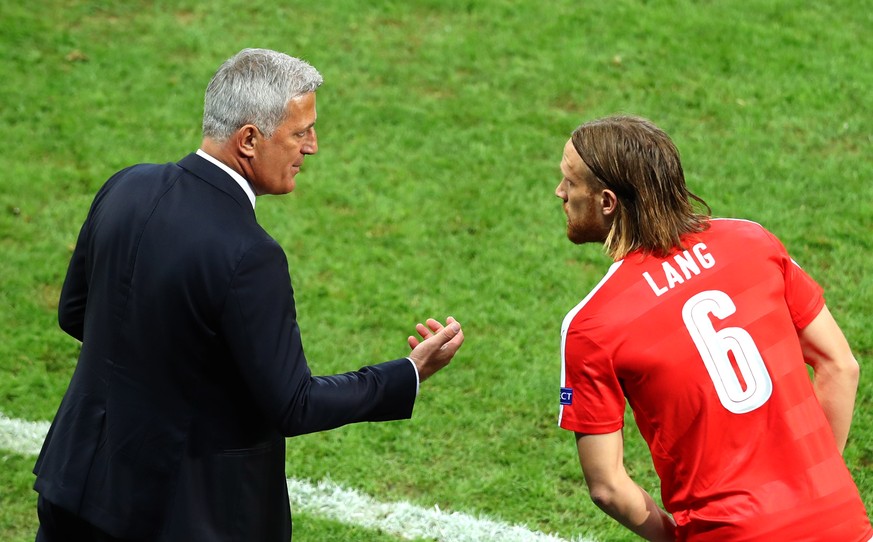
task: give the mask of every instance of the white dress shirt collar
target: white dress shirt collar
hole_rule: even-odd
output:
[[[238,173],[226,165],[210,155],[201,149],[197,149],[196,154],[200,156],[214,164],[230,175],[239,185],[243,189],[250,201],[253,208],[255,208],[256,196],[250,183]]]

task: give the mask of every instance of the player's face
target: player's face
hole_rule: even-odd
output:
[[[580,244],[590,242],[604,242],[609,230],[609,225],[603,213],[602,204],[602,190],[598,190],[598,184],[594,175],[581,158],[569,139],[564,149],[561,165],[562,179],[555,191],[555,195],[563,201],[563,208],[567,218],[567,236],[573,243]]]
[[[315,93],[311,92],[300,96],[289,101],[286,112],[286,120],[277,128],[269,139],[264,138],[259,132],[256,141],[254,155],[251,161],[252,177],[248,180],[252,183],[256,194],[287,194],[295,189],[295,177],[300,170],[306,155],[315,154],[318,150],[315,124],[317,115]]]

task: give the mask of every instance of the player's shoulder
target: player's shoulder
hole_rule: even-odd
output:
[[[624,260],[619,260],[611,265],[607,271],[597,284],[588,292],[586,296],[571,309],[566,315],[562,326],[562,330],[566,331],[571,325],[578,326],[588,318],[599,311],[604,300],[608,299],[610,295],[609,291],[614,288],[621,286],[617,284],[621,280],[618,272],[622,266]]]
[[[778,240],[775,235],[759,223],[751,220],[732,218],[712,218],[710,222],[709,236],[730,240],[739,245],[752,246],[760,244],[771,246],[775,243],[778,244]]]
[[[738,218],[714,217],[709,221],[711,230],[717,232],[727,232],[748,233],[753,234],[757,232],[762,232],[767,230],[759,223],[751,220]]]

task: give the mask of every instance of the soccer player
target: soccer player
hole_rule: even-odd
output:
[[[750,221],[712,218],[695,209],[694,202],[710,208],[687,189],[678,152],[668,135],[646,119],[619,115],[586,123],[576,129],[563,150],[562,179],[556,190],[567,216],[567,236],[575,243],[601,242],[614,261],[604,277],[563,320],[560,426],[575,433],[581,467],[594,503],[626,527],[647,540],[730,541],[817,541],[868,542],[873,534],[865,508],[841,454],[847,440],[860,371],[846,340],[825,304],[820,286],[792,260],[779,240],[760,225]],[[624,471],[622,430],[625,399],[629,403],[660,479],[664,510]],[[815,377],[810,380],[806,365],[811,366]]]

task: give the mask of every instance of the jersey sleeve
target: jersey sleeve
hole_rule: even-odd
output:
[[[790,260],[786,267],[786,301],[790,309],[793,320],[797,329],[804,329],[819,314],[825,304],[822,288],[794,261]]]
[[[817,316],[824,306],[823,288],[792,259],[782,243],[773,234],[767,233],[775,244],[782,264],[785,284],[785,300],[796,328],[803,329]]]
[[[610,358],[583,330],[571,324],[562,337],[562,365],[561,403],[559,418],[559,426],[567,430],[589,434],[604,434],[614,432],[622,428],[625,400],[620,381],[616,375]]]

